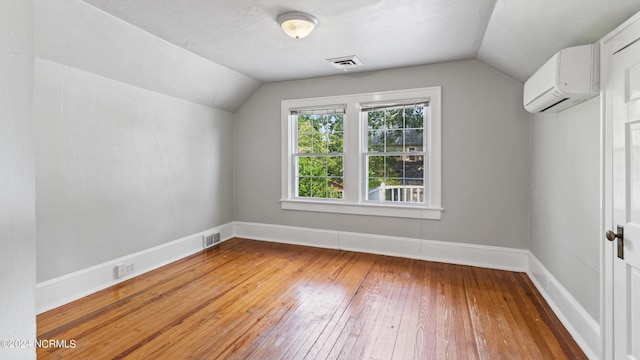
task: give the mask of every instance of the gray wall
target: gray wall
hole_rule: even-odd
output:
[[[522,85],[476,60],[462,61],[365,73],[347,74],[330,77],[268,84],[264,85],[234,114],[235,200],[234,220],[407,237],[422,239],[500,246],[525,249],[528,245],[528,208],[527,201],[529,133],[529,117],[522,107]],[[443,171],[443,205],[445,209],[442,220],[424,220],[290,211],[280,210],[280,159],[281,155],[280,116],[281,100],[432,86],[442,85]]]
[[[599,266],[600,242],[603,238],[599,232],[600,218],[600,117],[599,96],[585,103],[556,114],[535,114],[531,120],[530,231],[530,250],[536,257],[588,312],[595,320],[599,322],[600,294],[600,270]]]
[[[34,340],[36,335],[35,304],[36,265],[35,258],[35,156],[32,114],[33,43],[32,38],[32,0],[0,0],[0,183],[0,339],[11,339]],[[35,359],[35,347],[14,349],[0,347],[0,359]]]
[[[37,150],[37,225],[38,282],[43,281],[193,234],[232,221],[232,125],[230,113],[136,87],[47,60],[36,59],[34,104]]]

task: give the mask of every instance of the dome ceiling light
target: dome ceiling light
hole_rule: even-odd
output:
[[[303,38],[309,35],[318,23],[317,19],[311,15],[299,12],[288,12],[290,13],[285,13],[278,16],[277,21],[284,32],[290,37],[298,39]]]

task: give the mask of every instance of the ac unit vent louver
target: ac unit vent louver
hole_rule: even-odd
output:
[[[352,56],[347,56],[343,57],[327,59],[327,61],[337,68],[346,71],[351,68],[361,66],[364,64],[354,55],[350,55]]]

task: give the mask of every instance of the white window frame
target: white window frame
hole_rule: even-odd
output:
[[[412,218],[440,220],[443,212],[441,201],[441,86],[412,89],[314,98],[283,100],[281,104],[282,155],[281,172],[281,209],[292,210]],[[429,111],[425,126],[426,139],[425,178],[427,203],[384,202],[370,201],[366,199],[366,188],[367,176],[365,155],[367,144],[367,128],[362,119],[360,104],[381,101],[400,101],[420,98],[429,100],[429,107],[424,110]],[[344,166],[343,181],[344,191],[342,199],[330,199],[300,198],[295,196],[295,166],[293,162],[293,154],[297,132],[291,120],[290,109],[297,109],[318,107],[346,103],[346,110],[344,124]]]

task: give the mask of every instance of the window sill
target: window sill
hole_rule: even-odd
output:
[[[291,210],[321,212],[344,214],[363,215],[408,218],[425,219],[440,220],[443,210],[442,208],[421,207],[409,205],[404,205],[376,204],[371,203],[361,204],[352,204],[334,201],[310,200],[296,200],[284,199],[280,201],[282,210]]]

